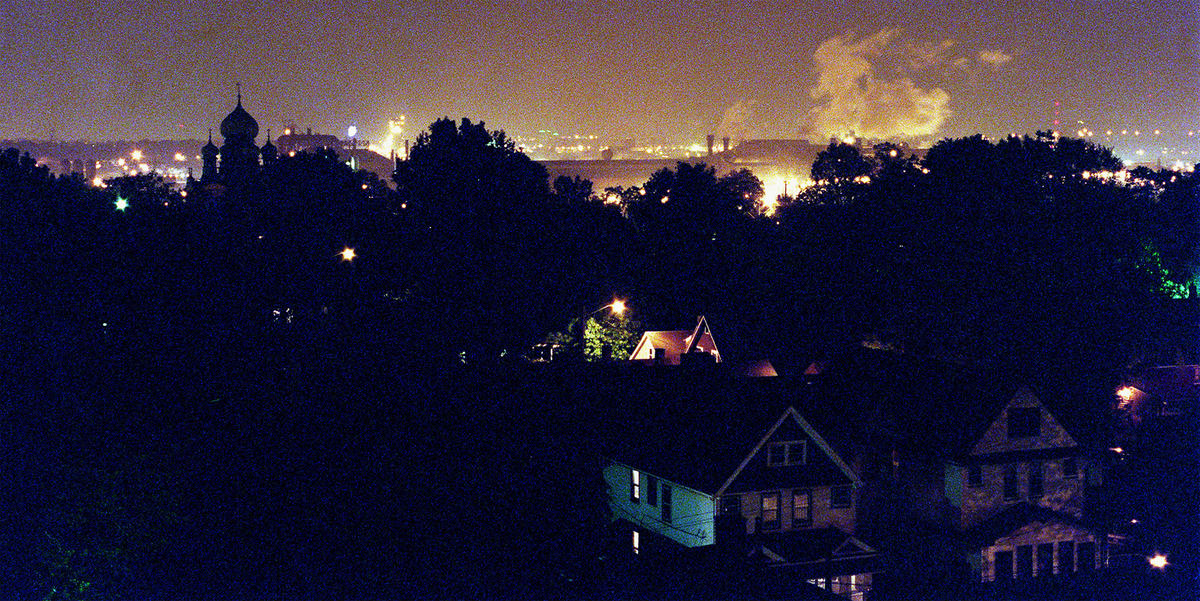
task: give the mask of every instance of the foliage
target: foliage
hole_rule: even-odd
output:
[[[622,315],[620,316],[589,317],[584,324],[583,335],[583,354],[587,361],[614,360],[628,360],[641,336],[640,323]]]

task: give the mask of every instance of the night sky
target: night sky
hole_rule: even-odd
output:
[[[1151,3],[1075,3],[1028,0],[983,9],[966,2],[693,2],[657,1],[491,2],[435,1],[151,2],[94,0],[83,2],[9,0],[0,4],[1,57],[0,137],[75,139],[199,138],[233,107],[235,81],[242,81],[248,111],[277,132],[286,123],[341,134],[353,123],[367,138],[382,138],[387,120],[407,113],[410,133],[441,116],[480,118],[517,136],[542,129],[623,139],[698,142],[708,133],[747,137],[824,137],[839,132],[927,141],[953,135],[1089,129],[1096,139],[1128,154],[1134,149],[1200,152],[1200,111],[1200,4],[1190,1]]]

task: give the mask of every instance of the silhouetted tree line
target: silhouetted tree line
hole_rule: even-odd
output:
[[[769,356],[783,369],[867,335],[921,353],[1013,369],[1024,376],[1100,385],[1132,361],[1158,361],[1188,350],[1163,320],[1178,296],[1194,295],[1198,214],[1195,175],[1149,171],[1123,183],[1108,174],[1122,167],[1109,151],[1084,141],[1046,137],[944,139],[922,159],[885,144],[867,158],[852,147],[832,144],[812,168],[818,184],[768,210],[761,183],[747,170],[719,176],[711,166],[682,164],[656,173],[642,186],[595,193],[584,179],[556,180],[485,124],[442,119],[422,135],[394,175],[396,189],[325,154],[286,156],[245,185],[184,195],[153,174],[114,179],[98,190],[76,177],[56,177],[12,149],[0,156],[0,347],[6,376],[0,493],[0,559],[10,591],[27,599],[118,598],[174,594],[276,598],[280,594],[413,597],[579,596],[610,589],[603,552],[591,547],[607,520],[588,430],[553,383],[527,377],[518,365],[527,348],[618,295],[646,327],[674,329],[707,314],[727,355]]]

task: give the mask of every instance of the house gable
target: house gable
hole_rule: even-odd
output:
[[[728,493],[786,487],[807,487],[851,484],[860,485],[860,481],[850,468],[829,445],[794,408],[789,407],[772,426],[717,491],[716,496]],[[804,454],[803,462],[789,458],[788,453],[795,454],[801,447]],[[772,452],[780,454],[773,458]],[[785,459],[781,462],[777,460],[781,457]]]
[[[1077,442],[1054,417],[1039,399],[1026,387],[1021,387],[1014,395],[973,445],[970,454],[975,457],[994,454],[1078,447]]]

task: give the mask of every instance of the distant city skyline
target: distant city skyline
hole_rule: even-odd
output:
[[[354,125],[363,139],[382,141],[389,121],[407,115],[405,137],[412,138],[437,117],[471,117],[520,136],[546,129],[610,140],[628,139],[701,144],[706,136],[821,138],[850,131],[874,137],[901,136],[917,143],[977,133],[995,137],[1053,128],[1072,136],[1082,131],[1131,160],[1164,156],[1200,159],[1200,46],[1197,2],[1090,3],[1075,5],[1028,0],[982,10],[966,2],[864,2],[799,4],[794,2],[501,2],[484,5],[446,0],[366,6],[353,2],[219,2],[148,7],[107,1],[66,3],[36,0],[0,6],[1,61],[0,138],[87,140],[199,139],[234,106],[234,82],[242,81],[246,108],[277,135],[285,124],[343,136]]]

